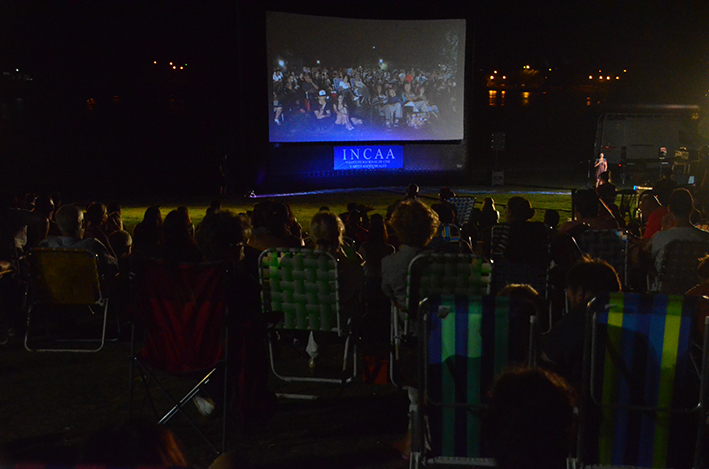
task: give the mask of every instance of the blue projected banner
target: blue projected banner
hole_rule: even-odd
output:
[[[403,168],[403,147],[390,145],[378,145],[374,146],[341,146],[335,147],[334,160],[334,170],[365,169],[399,169]]]

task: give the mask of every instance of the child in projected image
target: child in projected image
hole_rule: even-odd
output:
[[[393,121],[394,127],[398,126],[399,121],[402,117],[402,104],[401,99],[397,96],[395,88],[392,87],[387,90],[387,100],[382,109],[383,109],[387,128],[391,128]]]
[[[337,117],[335,123],[339,125],[345,125],[348,130],[353,130],[354,128],[353,124],[360,125],[362,124],[362,120],[358,118],[354,117],[350,117],[349,113],[349,109],[343,94],[338,94],[337,98],[337,102],[334,107],[335,113]]]

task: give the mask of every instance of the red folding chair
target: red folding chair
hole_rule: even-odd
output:
[[[161,415],[150,391],[150,385],[155,384],[164,392],[172,406],[159,420],[159,424],[164,424],[180,412],[216,453],[224,453],[226,445],[227,405],[221,405],[222,415],[221,441],[218,447],[198,425],[186,406],[209,381],[216,378],[215,373],[223,373],[223,403],[228,402],[227,355],[228,344],[227,309],[225,282],[226,265],[222,263],[200,264],[180,264],[149,260],[137,277],[136,286],[137,301],[139,306],[131,341],[132,361],[130,381],[130,413],[133,409],[134,387],[139,380],[145,384],[145,394],[157,416]],[[194,385],[182,398],[175,397],[176,392],[170,384],[169,376],[193,381]],[[136,328],[144,333],[143,346],[138,349]],[[136,369],[139,374],[134,376]]]

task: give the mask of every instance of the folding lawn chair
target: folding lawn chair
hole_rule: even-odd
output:
[[[144,330],[145,337],[140,348],[134,329],[131,342],[132,360],[130,383],[130,411],[132,412],[136,381],[140,380],[144,383],[146,399],[150,402],[160,424],[165,424],[177,414],[182,414],[216,454],[225,452],[226,442],[228,387],[228,331],[225,275],[227,271],[225,263],[191,264],[147,260],[137,278],[136,294],[139,308],[136,328]],[[223,386],[220,390],[222,395],[213,397],[221,400],[221,442],[216,446],[210,437],[197,424],[186,406],[211,379],[217,379],[216,373],[223,373]],[[172,406],[162,417],[150,388],[153,383],[161,389],[169,401],[168,405]],[[180,393],[175,385],[175,380],[188,382],[193,386],[182,398],[174,397]],[[137,370],[138,377],[133,376]]]
[[[357,347],[352,338],[352,326],[342,313],[339,295],[340,287],[337,261],[333,255],[324,251],[305,248],[269,248],[259,255],[259,273],[262,290],[262,305],[265,313],[283,313],[283,320],[276,325],[276,329],[287,331],[300,331],[328,333],[344,340],[342,371],[347,371],[349,354],[351,347],[352,375],[337,378],[320,376],[308,376],[291,372],[287,374],[276,366],[274,347],[274,333],[269,341],[269,351],[272,370],[276,377],[287,382],[316,382],[341,384],[357,376]]]
[[[592,300],[587,318],[584,364],[583,394],[576,456],[584,465],[654,467],[704,467],[703,453],[707,412],[706,408],[707,338],[705,333],[703,351],[696,356],[691,352],[690,335],[699,297],[618,293]]]
[[[457,215],[456,218],[457,224],[460,226],[464,226],[470,219],[475,203],[476,199],[473,197],[459,196],[448,199],[448,202],[452,203],[456,208]]]
[[[48,352],[97,352],[103,348],[106,338],[106,324],[108,312],[108,298],[103,297],[97,264],[97,257],[94,253],[84,250],[49,248],[34,248],[29,255],[30,279],[28,287],[27,322],[24,344],[27,351]],[[87,344],[96,344],[96,347],[87,348]]]
[[[625,285],[627,280],[628,258],[628,233],[624,230],[594,230],[588,229],[573,237],[580,249],[584,254],[588,254],[595,258],[599,258],[605,260],[615,269],[619,276],[622,284]]]
[[[491,280],[491,291],[496,292],[510,284],[526,284],[531,285],[543,298],[548,298],[549,282],[549,265],[515,262],[510,261],[504,257],[507,243],[509,238],[510,228],[509,224],[497,224],[492,229],[491,254],[492,261]],[[548,253],[550,248],[548,244],[546,247]]]
[[[664,249],[662,266],[655,279],[648,279],[648,290],[665,294],[683,294],[699,283],[697,268],[699,264],[699,259],[709,253],[709,243],[696,241],[675,240],[669,243]]]
[[[411,467],[439,465],[473,466],[495,466],[494,461],[486,451],[481,425],[481,414],[484,409],[488,391],[495,377],[511,364],[530,365],[535,364],[536,342],[534,306],[527,301],[517,298],[490,296],[465,296],[435,295],[422,300],[419,309],[419,324],[421,328],[419,347],[419,399],[413,411]]]
[[[407,302],[405,311],[402,311],[392,302],[391,311],[390,339],[391,347],[389,369],[391,382],[397,386],[401,385],[402,372],[401,361],[404,357],[402,348],[413,336],[416,313],[420,299],[433,295],[477,295],[489,293],[490,284],[490,266],[477,255],[461,253],[439,253],[427,252],[418,255],[412,259],[409,265],[407,277]]]

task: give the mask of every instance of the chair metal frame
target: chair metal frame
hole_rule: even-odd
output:
[[[30,252],[29,259],[31,275],[27,295],[27,323],[24,341],[25,350],[34,352],[98,352],[104,347],[106,340],[106,326],[108,314],[108,299],[102,295],[101,284],[98,269],[98,260],[97,255],[87,250],[37,247]],[[56,347],[46,348],[34,347],[31,343],[33,320],[33,310],[40,306],[49,308],[58,307],[80,308],[89,310],[89,314],[94,315],[93,307],[101,308],[103,317],[100,337],[80,339],[57,339],[58,341],[75,344],[71,347]],[[98,346],[94,348],[85,348],[84,343],[97,342]]]
[[[357,377],[358,367],[357,344],[353,337],[353,325],[348,323],[342,315],[340,300],[340,282],[337,260],[333,255],[325,251],[306,248],[268,248],[259,255],[259,278],[262,288],[262,305],[264,314],[285,313],[283,318],[274,329],[291,330],[317,331],[333,333],[344,340],[342,371],[346,371],[351,347],[352,373],[341,378],[310,376],[287,375],[277,370],[274,349],[275,334],[271,334],[268,341],[271,370],[276,377],[285,382],[306,382],[344,384],[352,381]],[[289,269],[288,264],[294,264],[295,268]]]
[[[476,254],[460,253],[445,253],[425,252],[415,256],[411,261],[407,270],[407,299],[406,310],[402,311],[394,302],[391,306],[389,379],[395,386],[400,387],[398,364],[401,359],[401,349],[403,344],[414,336],[414,323],[410,318],[415,318],[418,305],[421,299],[434,294],[464,294],[469,295],[490,293],[490,266]],[[441,275],[431,275],[436,279],[437,285],[427,285],[422,289],[421,279],[424,277],[426,268],[436,271]],[[466,266],[461,275],[458,271],[449,267],[452,265],[459,267]],[[446,283],[446,279],[452,279],[454,283]]]
[[[129,384],[129,416],[133,414],[133,405],[137,378],[144,383],[145,400],[149,400],[153,412],[159,419],[158,424],[164,425],[180,412],[191,426],[217,455],[226,452],[227,438],[229,387],[229,334],[228,307],[225,294],[227,286],[224,281],[229,267],[223,262],[197,264],[191,263],[177,263],[169,264],[160,260],[148,259],[137,275],[137,296],[141,305],[152,310],[164,310],[163,306],[156,306],[140,287],[141,283],[150,272],[151,265],[160,270],[183,269],[187,271],[194,269],[218,269],[211,284],[223,296],[207,299],[215,303],[209,306],[209,314],[205,316],[205,321],[221,320],[224,324],[216,324],[221,331],[222,343],[208,344],[218,349],[212,349],[211,355],[217,356],[216,360],[206,366],[194,367],[188,363],[183,362],[181,371],[169,370],[149,359],[141,358],[147,346],[147,340],[138,350],[139,341],[136,337],[136,323],[131,324],[131,362]],[[185,407],[213,377],[220,367],[223,371],[223,380],[221,414],[221,438],[217,446],[204,432],[192,416],[187,413]],[[164,415],[160,416],[150,389],[151,384],[155,384],[167,398],[172,406]],[[195,383],[191,389],[181,398],[175,396],[175,392],[166,384],[168,377]],[[183,294],[184,298],[180,306],[181,310],[165,314],[171,317],[193,314],[195,303]],[[167,336],[173,352],[182,346],[183,336],[177,337],[174,331],[168,331]],[[180,277],[179,273],[174,277],[178,279],[173,286],[177,288],[192,287],[188,279]],[[161,326],[156,324],[155,329],[145,328],[146,338],[151,333],[163,336]],[[147,313],[141,310],[143,316]]]
[[[441,409],[458,410],[479,414],[487,407],[482,401],[475,403],[457,401],[462,389],[469,396],[470,392],[468,368],[464,376],[457,373],[452,378],[461,384],[455,390],[456,397],[450,402],[436,401],[430,395],[431,378],[429,372],[429,344],[432,328],[431,323],[435,322],[441,327],[450,314],[456,314],[456,305],[464,304],[469,308],[473,305],[479,305],[479,323],[464,321],[469,333],[464,336],[465,344],[458,344],[459,335],[455,334],[455,344],[441,344],[442,353],[447,350],[457,356],[461,348],[476,347],[481,359],[483,354],[497,357],[489,370],[491,376],[479,376],[479,388],[475,393],[478,397],[486,392],[486,384],[491,384],[495,377],[511,364],[510,349],[511,343],[509,334],[514,326],[511,311],[528,303],[523,300],[507,297],[487,296],[466,296],[436,295],[422,300],[419,305],[417,325],[420,331],[419,354],[418,362],[419,366],[420,384],[417,401],[412,407],[412,439],[411,468],[415,468],[442,465],[446,467],[450,465],[470,467],[495,467],[495,460],[489,457],[449,455],[432,455],[426,443],[428,437],[436,437],[427,426],[426,409],[433,407]],[[528,335],[529,343],[525,365],[536,366],[537,344],[536,316],[530,314]],[[466,447],[479,445],[479,441],[469,441],[467,438],[464,442]],[[494,342],[483,345],[484,335]],[[448,451],[458,452],[441,440],[441,444],[448,447]],[[456,371],[448,361],[448,372],[454,373]],[[450,327],[457,328],[462,324],[456,320]],[[495,333],[483,332],[493,326]],[[507,331],[507,337],[497,331]],[[467,309],[465,313],[470,314],[471,309]],[[459,449],[460,443],[453,446]],[[445,333],[440,338],[444,341]]]
[[[594,410],[626,411],[630,413],[646,415],[664,414],[668,416],[674,414],[689,414],[696,413],[698,425],[693,464],[694,469],[704,468],[704,438],[707,432],[707,393],[709,357],[709,316],[705,320],[705,330],[699,366],[691,366],[698,375],[699,389],[696,403],[688,407],[678,407],[646,406],[603,402],[598,396],[596,371],[599,366],[598,358],[600,353],[608,353],[598,349],[599,326],[599,314],[604,311],[611,313],[613,309],[618,309],[621,297],[625,306],[625,299],[636,297],[639,305],[643,296],[649,297],[653,308],[664,300],[668,304],[681,304],[682,316],[691,316],[684,320],[693,323],[694,319],[692,315],[694,308],[689,308],[685,301],[706,302],[706,298],[686,297],[679,295],[649,294],[632,294],[616,293],[606,297],[595,298],[588,302],[584,351],[582,399],[580,413],[582,422],[577,437],[575,464],[583,466],[589,436],[585,423],[588,413]],[[689,343],[690,326],[682,325],[679,320],[671,322],[678,330],[679,347]],[[681,357],[688,362],[684,366],[694,365],[691,350],[686,350],[687,357]],[[635,334],[640,334],[649,341],[648,331],[641,331],[639,327],[630,329]],[[680,357],[676,357],[671,365],[673,388],[678,385],[674,382],[674,371],[677,366],[677,361]],[[610,465],[602,463],[591,467],[622,467],[619,465]],[[625,363],[619,366],[626,374],[631,372]],[[666,334],[667,323],[664,323],[662,334]],[[640,366],[644,369],[648,365],[644,361]],[[644,315],[632,310],[628,313]],[[672,354],[678,350],[670,349]],[[621,326],[627,326],[625,320]]]

